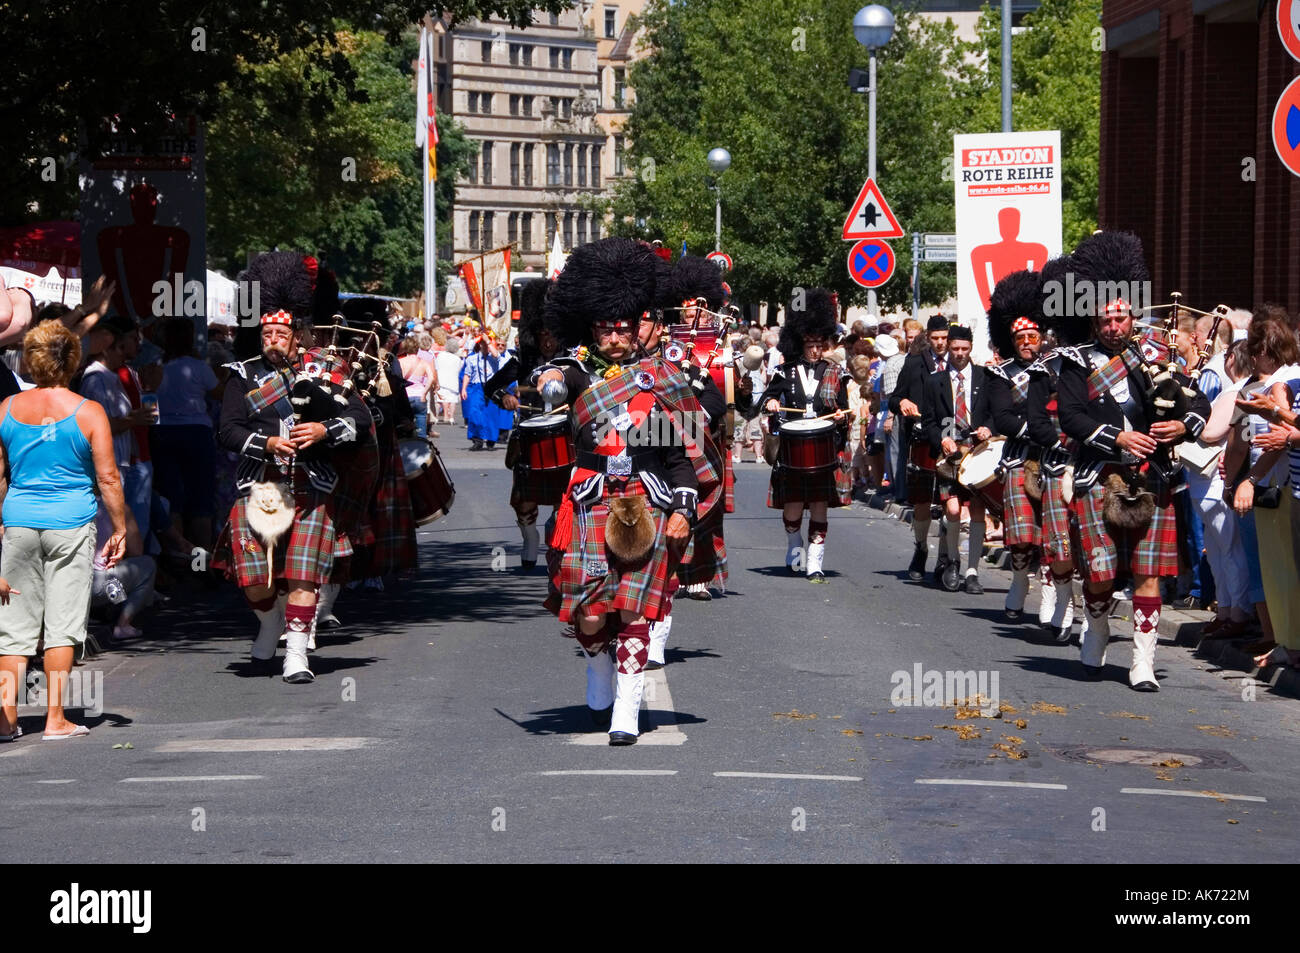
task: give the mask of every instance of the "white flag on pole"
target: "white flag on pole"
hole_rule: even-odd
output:
[[[426,141],[426,132],[428,120],[427,111],[429,66],[428,61],[429,52],[428,31],[422,26],[420,35],[419,56],[417,71],[417,108],[415,122],[415,141],[417,146],[424,146]]]
[[[558,229],[554,235],[552,247],[548,255],[547,270],[547,278],[552,279],[559,275],[564,267],[567,257],[562,248]]]

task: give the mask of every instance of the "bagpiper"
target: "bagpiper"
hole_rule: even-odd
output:
[[[1177,419],[1162,419],[1161,408],[1154,400],[1150,364],[1168,356],[1163,341],[1134,341],[1134,315],[1128,300],[1115,294],[1116,286],[1136,290],[1150,286],[1140,239],[1128,233],[1101,232],[1084,241],[1072,254],[1076,286],[1094,290],[1093,342],[1061,352],[1066,356],[1058,386],[1062,430],[1079,443],[1078,461],[1073,478],[1073,507],[1078,518],[1087,576],[1085,599],[1089,621],[1081,646],[1081,661],[1089,677],[1101,678],[1109,634],[1109,615],[1117,576],[1126,570],[1132,575],[1133,654],[1129,672],[1129,685],[1137,691],[1158,691],[1154,661],[1161,607],[1158,579],[1178,573],[1178,547],[1173,500],[1177,469],[1168,465],[1168,448],[1199,435],[1209,415],[1209,403],[1183,374],[1172,375],[1187,396],[1185,412]]]
[[[239,494],[219,541],[214,566],[224,569],[237,582],[262,625],[251,650],[255,663],[272,660],[281,634],[287,642],[281,673],[286,683],[312,682],[307,656],[318,588],[328,582],[334,559],[351,554],[349,539],[336,533],[331,496],[339,478],[331,460],[337,450],[353,447],[369,425],[369,413],[355,392],[338,390],[339,401],[325,400],[329,415],[303,413],[302,404],[295,405],[295,384],[309,380],[299,353],[299,326],[311,309],[312,278],[302,256],[288,251],[259,255],[240,279],[259,290],[261,353],[256,357],[230,366],[233,374],[224,396],[218,439],[222,447],[241,455],[235,476]]]
[[[642,315],[654,305],[657,257],[649,247],[630,239],[608,238],[579,247],[570,255],[545,304],[546,323],[569,354],[540,368],[534,382],[549,400],[570,404],[577,460],[550,546],[562,554],[552,578],[554,596],[547,603],[571,629],[587,656],[587,703],[596,726],[608,728],[610,745],[634,745],[639,734],[639,714],[649,647],[649,624],[665,614],[669,584],[689,547],[693,521],[708,514],[698,504],[710,498],[723,477],[706,456],[704,415],[689,381],[678,368],[659,357],[638,357],[637,332]]]

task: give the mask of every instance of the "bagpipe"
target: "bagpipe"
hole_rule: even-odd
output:
[[[707,299],[701,297],[684,304],[678,309],[664,308],[664,330],[661,336],[662,352],[666,360],[678,364],[690,362],[707,372],[725,399],[726,411],[722,433],[723,443],[729,445],[735,430],[737,380],[735,366],[737,357],[728,347],[723,334],[728,324],[739,317],[739,310],[729,304],[723,312],[711,311],[707,306]],[[755,365],[753,356],[744,351],[741,357],[742,366],[747,370],[753,370],[762,364],[762,354]],[[676,309],[683,321],[668,324],[668,313]]]

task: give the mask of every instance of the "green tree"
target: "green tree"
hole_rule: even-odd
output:
[[[319,253],[336,272],[344,290],[410,295],[423,284],[422,155],[413,142],[415,107],[410,63],[416,56],[417,34],[405,33],[395,46],[378,33],[337,30],[334,44],[287,53],[265,64],[245,66],[239,82],[224,88],[208,132],[208,262],[233,274],[243,267],[249,254],[279,246]],[[438,205],[440,237],[448,239],[455,180],[474,148],[447,116],[440,116]],[[324,110],[313,110],[297,93],[302,86],[323,82],[321,63],[343,55],[356,79],[350,96],[340,88]],[[444,276],[451,263],[439,263]]]
[[[1071,249],[1097,228],[1100,108],[1100,49],[1098,44],[1101,0],[1046,0],[1023,20],[1024,31],[1012,37],[1012,122],[1014,130],[1061,130],[1063,249]],[[969,132],[1001,129],[1001,82],[1000,15],[996,9],[984,7],[978,29],[989,66],[978,93],[978,102]]]
[[[720,144],[732,151],[733,165],[720,179],[723,204],[723,246],[736,260],[730,283],[744,300],[783,300],[794,286],[821,285],[837,290],[845,303],[865,303],[866,293],[849,279],[845,263],[849,245],[840,238],[842,222],[869,168],[867,99],[847,87],[849,68],[866,65],[867,53],[853,38],[851,24],[858,0],[674,0],[653,0],[643,14],[651,55],[634,66],[630,79],[637,96],[629,122],[631,177],[619,183],[611,204],[617,231],[661,238],[671,247],[712,248],[714,199],[707,183],[707,150]],[[952,230],[951,136],[965,127],[974,104],[971,93],[978,69],[971,45],[960,42],[951,23],[926,21],[905,8],[895,10],[897,26],[893,41],[878,54],[877,178],[905,230]],[[895,240],[899,275],[879,292],[883,305],[891,306],[909,301],[910,242]],[[956,283],[951,266],[925,265],[922,274],[927,296],[950,294]]]

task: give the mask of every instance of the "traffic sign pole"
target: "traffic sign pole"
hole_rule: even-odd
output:
[[[919,309],[919,269],[920,247],[920,237],[917,233],[913,233],[912,248],[912,318],[917,321]]]

